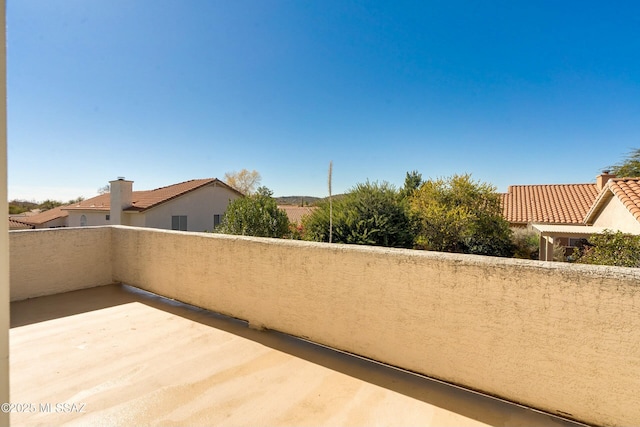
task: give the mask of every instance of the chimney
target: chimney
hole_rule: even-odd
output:
[[[603,170],[601,174],[596,177],[596,186],[598,191],[601,191],[609,180],[616,177],[616,175],[612,174],[611,175],[609,170]]]
[[[122,225],[122,210],[132,205],[132,187],[133,181],[128,181],[123,177],[118,177],[117,180],[110,181],[110,224],[115,225]]]

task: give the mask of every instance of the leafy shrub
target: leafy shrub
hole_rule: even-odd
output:
[[[358,184],[342,197],[333,201],[333,231],[332,242],[339,243],[371,245],[410,248],[413,244],[410,222],[398,191],[391,185],[385,182],[383,184],[367,182],[363,184]],[[313,213],[304,218],[303,223],[304,238],[308,240],[329,242],[329,201],[322,201]]]
[[[513,228],[511,239],[514,246],[514,257],[522,259],[538,259],[539,255],[539,236],[537,232],[530,228]]]
[[[591,236],[586,244],[582,248],[578,248],[575,262],[587,264],[596,264],[629,267],[640,267],[640,236],[627,234],[620,232],[614,232],[606,229],[604,233]]]
[[[233,200],[229,205],[223,217],[220,225],[215,231],[220,233],[229,234],[263,237],[274,237],[281,238],[287,236],[289,232],[289,221],[286,213],[277,207],[276,201],[272,196],[272,192],[265,187],[260,187],[255,194]]]
[[[470,175],[454,175],[448,179],[427,180],[410,196],[410,207],[412,216],[416,221],[418,234],[416,241],[418,247],[430,250],[510,257],[513,253],[513,245],[511,241],[511,232],[508,222],[503,218],[500,197],[492,185],[472,180]]]

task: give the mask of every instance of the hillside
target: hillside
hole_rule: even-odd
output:
[[[19,214],[25,212],[31,211],[31,210],[39,208],[39,204],[33,202],[14,200],[9,202],[9,214]]]
[[[318,201],[322,200],[322,198],[310,196],[284,196],[280,197],[276,197],[277,205],[292,205],[296,206],[309,205],[313,205]]]
[[[302,206],[302,200],[305,206],[313,206],[320,202],[328,199],[328,197],[301,196],[300,196],[283,196],[275,198],[278,205],[289,205]],[[340,199],[346,195],[342,193],[340,194],[334,194],[332,197],[334,202]]]

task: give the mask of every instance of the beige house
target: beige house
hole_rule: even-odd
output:
[[[606,171],[597,177],[595,184],[532,185],[524,186],[510,186],[508,193],[503,194],[503,214],[513,227],[530,226],[540,234],[540,247],[539,260],[553,260],[554,248],[560,246],[565,248],[565,255],[569,256],[581,241],[606,230],[619,231],[631,234],[640,234],[640,178],[617,178]]]
[[[210,231],[219,224],[229,202],[244,195],[216,178],[192,180],[147,191],[133,191],[133,182],[120,178],[110,182],[110,193],[105,194],[61,208],[68,213],[67,226],[72,227],[110,225],[123,225],[187,231]]]
[[[67,206],[60,206],[55,208],[41,212],[36,214],[14,219],[29,226],[28,228],[42,229],[43,228],[51,228],[66,227],[68,214],[64,209]]]
[[[596,183],[570,184],[523,185],[509,186],[508,192],[502,195],[503,214],[512,227],[530,227],[539,233],[540,239],[539,260],[553,260],[554,252],[554,247],[562,247],[566,256],[570,256],[580,242],[594,234],[602,232],[604,228],[586,226],[584,221],[586,216],[609,181],[616,177],[606,171],[596,177]]]
[[[211,231],[220,221],[230,201],[244,195],[216,178],[192,180],[147,191],[133,191],[133,182],[121,178],[110,182],[110,192],[71,205],[61,206],[32,216],[20,218],[20,223],[12,224],[11,229],[28,228],[46,228],[114,225],[122,225],[191,231]]]
[[[640,234],[640,178],[615,178],[608,181],[585,216],[584,222],[586,225],[620,231],[632,234]]]
[[[571,184],[519,185],[509,186],[507,193],[502,194],[503,215],[512,227],[526,227],[532,224],[575,225],[583,225],[584,218],[608,180],[616,176],[604,172],[596,178],[596,183]]]

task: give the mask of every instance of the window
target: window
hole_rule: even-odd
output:
[[[187,231],[187,216],[172,216],[171,227],[172,231],[173,230]]]
[[[80,222],[80,226],[86,226],[87,224],[87,219],[85,215],[81,215]]]
[[[221,215],[219,214],[214,214],[214,228],[215,228],[220,225],[221,219]]]
[[[105,217],[105,218],[108,222],[110,220],[110,216],[108,213]]]

